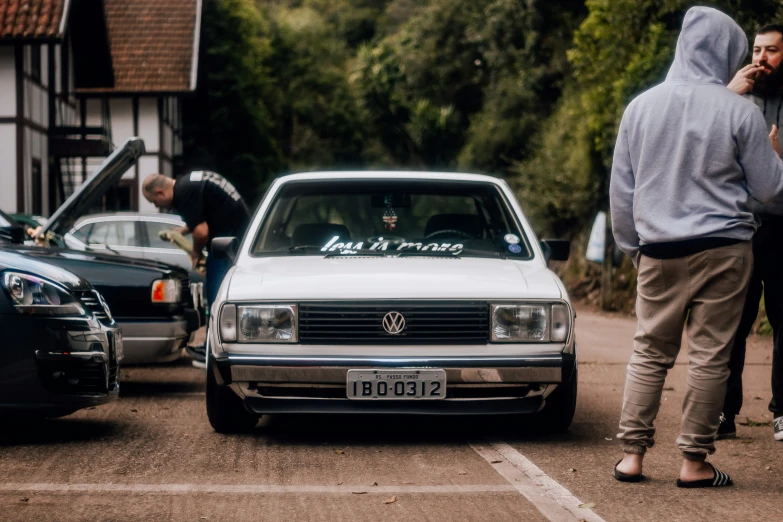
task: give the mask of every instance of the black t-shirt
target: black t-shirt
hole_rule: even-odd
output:
[[[203,171],[197,171],[187,175],[178,177],[174,186],[173,207],[182,217],[188,227],[192,232],[201,222],[206,222],[209,230],[209,243],[214,237],[231,236],[241,239],[245,232],[250,220],[250,213],[248,208],[237,191],[225,178],[213,172]]]

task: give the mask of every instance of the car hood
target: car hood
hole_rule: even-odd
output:
[[[309,256],[305,257],[273,257],[245,259],[235,269],[231,277],[228,299],[242,301],[263,299],[286,300],[388,299],[516,299],[535,298],[558,299],[564,297],[553,273],[537,262],[479,258],[410,258],[354,257],[328,258]]]
[[[9,270],[16,270],[25,272],[40,276],[55,282],[59,283],[70,291],[87,291],[93,289],[88,281],[78,275],[60,267],[21,253],[15,250],[0,248],[0,271]]]
[[[40,235],[44,235],[50,231],[61,235],[70,230],[76,219],[87,212],[108,189],[115,185],[124,173],[137,162],[139,157],[145,152],[144,142],[141,138],[133,137],[126,140],[124,144],[115,150],[53,214],[42,228]]]
[[[119,255],[80,251],[60,248],[31,246],[15,246],[15,250],[24,254],[55,263],[61,266],[68,265],[69,269],[76,266],[93,267],[98,271],[113,270],[108,276],[114,281],[122,279],[117,274],[117,269],[124,269],[130,272],[149,274],[159,277],[168,277],[176,273],[182,278],[187,278],[187,272],[180,268],[169,264],[152,260],[125,257]],[[92,278],[87,277],[93,283],[97,283]]]

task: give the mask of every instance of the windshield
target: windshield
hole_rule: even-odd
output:
[[[256,236],[252,248],[252,255],[354,255],[372,252],[378,255],[426,255],[510,257],[526,260],[532,256],[529,244],[499,188],[491,183],[444,180],[413,181],[409,180],[291,181],[290,182],[285,184],[276,195]]]

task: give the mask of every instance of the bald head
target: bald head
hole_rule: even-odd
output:
[[[171,208],[173,200],[173,192],[175,181],[168,177],[161,174],[150,174],[144,180],[142,186],[142,193],[147,200],[154,204],[157,208],[166,210]]]

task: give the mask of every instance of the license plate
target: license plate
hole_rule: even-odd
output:
[[[438,369],[416,370],[347,370],[347,398],[357,400],[429,400],[444,399],[446,395],[446,371]]]

